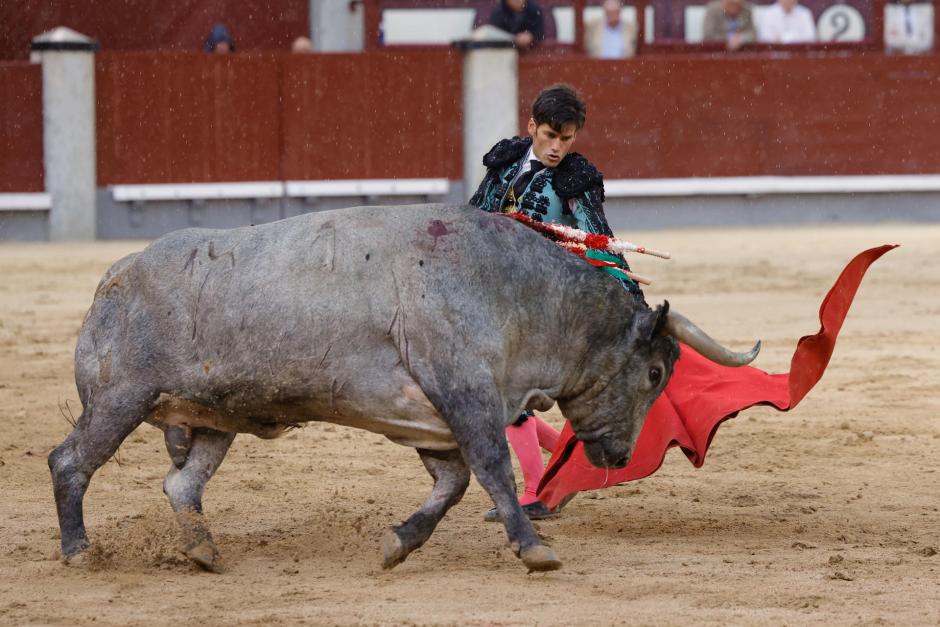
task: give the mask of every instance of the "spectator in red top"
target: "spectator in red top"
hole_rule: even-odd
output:
[[[490,24],[513,35],[516,47],[523,50],[533,47],[544,39],[544,18],[542,8],[531,0],[500,0],[499,4],[493,9],[489,19]]]

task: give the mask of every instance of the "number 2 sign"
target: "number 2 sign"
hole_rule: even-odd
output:
[[[852,6],[844,4],[836,4],[827,8],[820,16],[817,23],[819,41],[861,41],[865,39],[866,29],[864,20],[860,12]]]

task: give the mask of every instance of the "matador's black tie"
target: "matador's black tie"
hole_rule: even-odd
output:
[[[536,173],[545,168],[545,166],[541,161],[534,159],[530,161],[530,169],[519,177],[518,178],[513,185],[513,192],[514,198],[518,199],[522,194]]]

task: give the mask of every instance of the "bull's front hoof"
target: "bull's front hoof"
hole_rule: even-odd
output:
[[[529,547],[521,552],[520,557],[529,570],[529,572],[535,571],[540,572],[557,570],[561,568],[562,563],[551,548],[540,544]]]
[[[207,571],[219,574],[224,570],[218,550],[212,541],[208,539],[205,539],[200,542],[188,548],[185,552],[186,556]]]
[[[88,550],[83,550],[79,552],[66,555],[62,555],[61,560],[62,563],[70,567],[79,568],[83,568],[87,566],[91,559],[88,554]]]
[[[84,538],[72,543],[68,546],[62,546],[61,559],[61,563],[71,566],[81,567],[89,560],[88,555],[88,551],[90,544]]]
[[[405,560],[408,555],[408,552],[394,529],[389,529],[383,537],[381,544],[383,553],[383,561],[382,568],[386,570],[393,568]]]

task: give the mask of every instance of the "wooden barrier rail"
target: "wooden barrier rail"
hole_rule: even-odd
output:
[[[872,55],[812,56],[714,55],[662,56],[602,62],[573,57],[520,60],[520,130],[529,116],[529,104],[542,86],[564,80],[582,90],[589,107],[587,124],[578,136],[576,149],[588,155],[610,179],[763,176],[825,176],[940,173],[940,103],[935,96],[940,85],[940,56],[913,57]]]
[[[192,54],[101,53],[97,67],[98,185],[225,182],[417,179],[458,180],[462,177],[461,57],[456,51],[437,51],[323,55],[249,54],[223,58]],[[541,87],[563,79],[582,90],[589,104],[588,122],[575,147],[596,162],[609,180],[768,176],[805,176],[926,175],[940,173],[940,100],[940,56],[909,57],[874,54],[847,56],[714,55],[673,55],[600,62],[574,56],[522,58],[520,65],[520,133],[528,116],[529,103]],[[38,65],[0,64],[0,192],[43,192],[41,78]]]
[[[41,67],[25,62],[0,62],[0,132],[0,192],[44,192],[42,108],[42,86]]]
[[[461,66],[459,54],[446,49],[432,52],[304,55],[268,54],[214,55],[141,53],[100,53],[97,63],[98,186],[143,183],[290,180],[418,178],[461,178]]]

